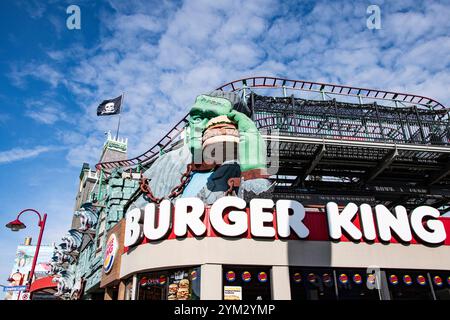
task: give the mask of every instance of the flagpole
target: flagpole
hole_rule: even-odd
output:
[[[119,116],[117,129],[116,136],[116,142],[118,139],[119,132],[120,126],[121,116],[123,104],[124,93],[122,93],[121,100],[121,102]]]

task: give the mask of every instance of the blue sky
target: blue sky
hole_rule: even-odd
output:
[[[409,92],[432,97],[448,106],[450,101],[450,1],[309,1],[149,1],[88,1],[84,0],[56,1],[21,0],[0,2],[0,166],[0,226],[6,224],[21,209],[31,207],[50,214],[44,242],[50,243],[59,239],[69,227],[82,163],[87,161],[93,166],[98,159],[106,130],[115,130],[117,118],[111,117],[98,118],[95,114],[97,104],[102,100],[126,93],[121,133],[129,139],[129,155],[134,156],[146,150],[186,113],[195,96],[229,81],[251,75],[269,75]],[[0,255],[0,284],[4,283],[12,265],[16,246],[27,234],[37,238],[36,218],[30,216],[23,219],[31,227],[19,233],[12,233],[0,227],[1,250]],[[71,3],[81,7],[81,30],[67,30],[66,25],[66,9]],[[370,30],[366,27],[367,7],[375,3],[381,7],[381,30]]]

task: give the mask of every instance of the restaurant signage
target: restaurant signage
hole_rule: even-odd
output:
[[[240,286],[224,286],[224,300],[242,300],[242,287]]]
[[[17,291],[24,291],[26,290],[26,286],[4,286],[3,289],[4,292]]]
[[[106,243],[105,254],[103,262],[103,268],[105,273],[109,273],[111,270],[113,266],[117,253],[118,248],[118,244],[116,235],[113,232],[109,237]]]
[[[248,204],[241,198],[229,196],[218,199],[212,206],[206,207],[199,198],[181,198],[176,200],[174,205],[168,200],[163,200],[158,207],[153,203],[148,203],[143,209],[135,208],[129,211],[126,216],[125,239],[123,244],[127,247],[134,246],[141,243],[144,238],[149,242],[162,240],[168,238],[178,238],[190,236],[198,237],[203,236],[241,237],[247,235],[252,238],[264,238],[289,239],[293,237],[300,239],[309,239],[312,235],[308,225],[311,219],[307,219],[306,211],[303,205],[299,202],[292,200],[253,199]],[[396,206],[392,211],[382,205],[378,205],[373,208],[367,204],[358,205],[349,203],[341,209],[335,202],[326,203],[326,214],[320,214],[325,217],[328,231],[328,240],[340,240],[345,236],[350,241],[376,241],[391,242],[394,237],[400,242],[411,243],[419,241],[430,244],[442,244],[446,239],[446,228],[438,210],[429,206],[419,206],[408,213],[404,206]]]

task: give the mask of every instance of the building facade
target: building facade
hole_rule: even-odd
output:
[[[26,237],[24,243],[17,247],[16,256],[11,273],[8,279],[9,285],[6,289],[5,300],[32,300],[54,299],[53,293],[55,292],[54,287],[51,283],[42,288],[36,288],[32,287],[31,289],[35,289],[32,296],[23,290],[15,290],[14,287],[24,287],[28,282],[36,249],[36,245],[32,245],[32,237]],[[51,277],[51,264],[54,251],[54,245],[40,245],[39,255],[36,264],[33,283],[42,281],[43,279]],[[9,291],[13,289],[15,291]]]
[[[79,189],[76,197],[73,220],[71,228],[58,246],[53,261],[53,271],[58,287],[57,296],[63,299],[80,299],[103,300],[105,293],[100,284],[101,279],[105,239],[107,233],[123,216],[123,206],[134,191],[136,183],[126,179],[123,170],[117,169],[106,177],[102,171],[91,170],[88,164],[84,164],[81,171]],[[127,159],[127,140],[115,137],[108,132],[99,161],[114,161]]]
[[[87,299],[96,292],[105,299],[160,300],[215,299],[235,300],[306,299],[314,300],[377,299],[450,299],[450,220],[448,216],[450,201],[450,131],[448,109],[433,99],[414,95],[369,89],[265,77],[255,77],[232,82],[211,93],[198,96],[188,115],[152,148],[142,155],[131,159],[102,160],[96,167],[106,189],[97,191],[96,222],[91,225],[92,240],[82,248],[76,267],[77,277],[86,281],[78,296]]]

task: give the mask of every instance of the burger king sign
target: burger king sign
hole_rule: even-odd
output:
[[[116,235],[114,233],[109,236],[109,237],[106,243],[105,253],[104,256],[103,269],[106,274],[110,272],[113,266],[115,258],[117,254],[118,247],[118,243]]]

